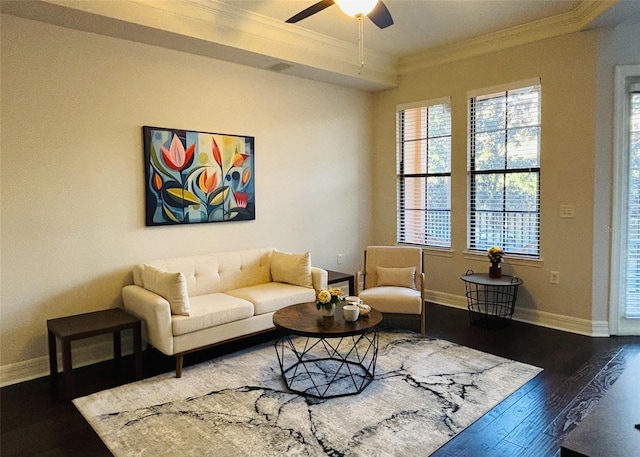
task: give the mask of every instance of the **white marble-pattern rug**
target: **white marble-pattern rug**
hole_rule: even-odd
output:
[[[290,393],[285,389],[273,344],[266,344],[186,368],[180,380],[169,373],[77,399],[73,402],[115,456],[210,456],[221,457],[244,456],[425,456],[430,454],[540,372],[539,368],[484,353],[445,341],[427,338],[408,332],[381,332],[375,380],[359,395],[321,400]]]

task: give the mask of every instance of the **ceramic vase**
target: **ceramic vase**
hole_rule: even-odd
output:
[[[335,313],[336,305],[335,303],[332,303],[329,309],[324,305],[322,306],[321,310],[324,317],[333,317]]]
[[[501,278],[502,274],[501,266],[499,262],[494,262],[493,264],[492,262],[489,271],[489,276],[492,278]]]

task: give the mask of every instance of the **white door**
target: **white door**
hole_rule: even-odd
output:
[[[612,334],[625,335],[640,335],[640,65],[616,67],[616,96],[615,143],[616,157],[614,215],[615,226],[620,229],[613,232],[612,267],[612,290],[610,314],[610,329]]]

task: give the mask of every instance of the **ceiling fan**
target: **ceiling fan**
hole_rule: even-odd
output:
[[[358,18],[360,18],[365,14],[378,28],[383,29],[394,24],[392,16],[382,0],[322,0],[293,16],[285,21],[287,23],[296,23],[333,5],[336,4],[348,15]]]

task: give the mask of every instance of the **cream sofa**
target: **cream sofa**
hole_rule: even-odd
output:
[[[327,271],[310,265],[310,254],[291,254],[280,252],[272,248],[261,248],[159,260],[138,265],[133,269],[133,285],[126,285],[122,291],[125,310],[143,320],[143,338],[165,355],[176,356],[176,377],[181,377],[184,354],[242,337],[264,332],[273,329],[272,315],[277,310],[286,306],[315,300],[315,289],[327,289]]]

